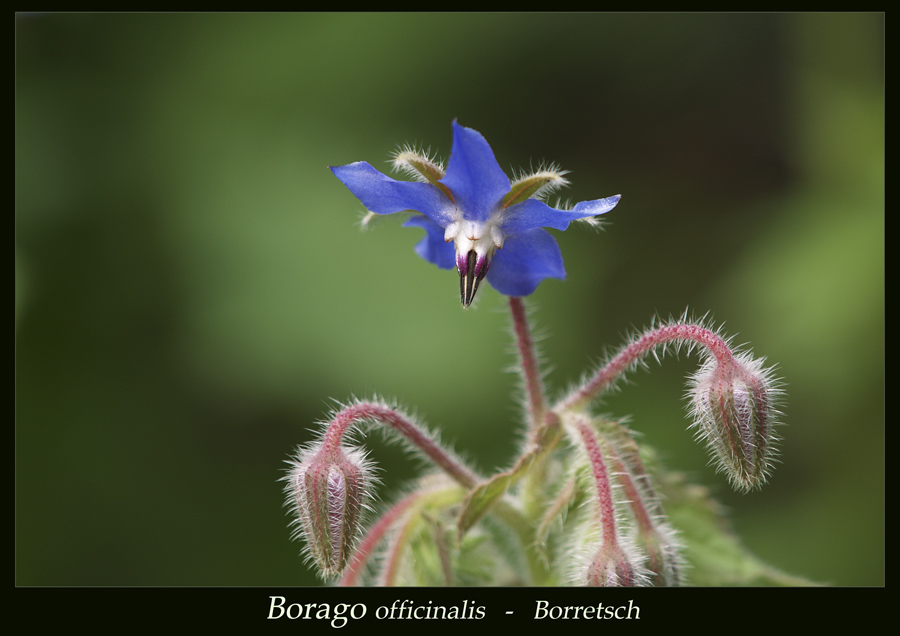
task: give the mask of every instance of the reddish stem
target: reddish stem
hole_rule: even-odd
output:
[[[329,425],[323,440],[323,452],[336,452],[340,447],[344,435],[353,424],[363,421],[371,421],[383,423],[391,427],[402,435],[422,452],[425,456],[442,469],[458,483],[467,488],[473,488],[478,482],[477,477],[466,467],[445,450],[427,433],[394,409],[376,402],[359,402],[343,409],[337,414]]]
[[[530,329],[524,304],[520,297],[510,297],[509,301],[520,359],[521,371],[525,386],[531,429],[534,431],[544,423],[547,410],[547,406],[542,379],[537,361],[534,344]]]
[[[662,327],[649,331],[627,346],[598,371],[592,378],[577,391],[571,395],[560,405],[558,411],[574,408],[597,397],[613,384],[616,379],[656,347],[675,341],[691,341],[706,347],[717,360],[723,372],[731,374],[734,367],[734,359],[726,341],[714,331],[699,325],[679,323]]]
[[[405,497],[389,509],[369,531],[354,553],[341,580],[337,585],[344,586],[353,586],[357,584],[362,573],[365,564],[378,544],[392,525],[423,493],[415,492]]]
[[[583,440],[597,489],[598,501],[600,509],[604,549],[610,549],[617,545],[616,528],[613,499],[608,474],[601,449],[593,429],[586,421],[579,419],[576,426]]]
[[[618,476],[626,499],[631,509],[640,531],[650,535],[654,530],[654,526],[642,494],[629,469],[617,454],[613,453],[611,458],[613,469]],[[641,471],[640,476],[646,477],[642,464],[638,463],[637,468]]]

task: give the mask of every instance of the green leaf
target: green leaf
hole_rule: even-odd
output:
[[[461,537],[488,512],[500,497],[533,467],[535,463],[553,448],[562,435],[562,428],[557,424],[544,427],[539,433],[537,441],[530,450],[522,455],[511,470],[496,475],[474,488],[464,500],[458,521],[459,536]]]
[[[815,582],[785,573],[763,562],[746,548],[732,530],[721,505],[714,500],[707,488],[688,483],[682,473],[670,473],[660,476],[660,489],[671,524],[679,531],[684,556],[689,565],[686,574],[687,584],[694,586],[818,586]]]

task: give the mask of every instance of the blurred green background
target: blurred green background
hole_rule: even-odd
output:
[[[684,310],[711,317],[778,367],[787,384],[781,463],[767,487],[748,495],[733,494],[686,429],[683,378],[697,367],[696,358],[669,359],[635,375],[603,408],[631,420],[671,467],[710,487],[731,511],[737,532],[760,558],[791,573],[834,585],[884,585],[884,16],[879,14],[781,14],[289,14],[24,14],[16,17],[16,582],[20,585],[295,585],[315,583],[289,534],[279,478],[286,458],[337,401],[378,393],[414,410],[486,471],[507,464],[516,448],[516,387],[503,297],[485,287],[476,309],[460,309],[456,276],[419,260],[411,250],[421,233],[387,220],[360,232],[361,207],[326,167],[364,159],[381,168],[398,144],[416,143],[448,155],[453,117],[484,134],[507,170],[554,160],[571,171],[571,201],[624,194],[601,234],[577,225],[559,237],[569,280],[547,280],[532,298],[552,387],[561,391],[631,330]],[[384,499],[415,474],[416,464],[377,436],[367,442],[384,471]]]

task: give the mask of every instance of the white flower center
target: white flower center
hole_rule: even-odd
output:
[[[478,260],[491,258],[496,249],[502,248],[505,236],[493,218],[485,222],[473,221],[463,219],[449,224],[445,230],[445,242],[455,241],[457,257],[465,257],[471,250],[476,253]]]
[[[466,308],[470,305],[481,281],[487,274],[491,260],[496,250],[502,248],[505,236],[496,222],[496,217],[484,222],[480,222],[462,219],[453,222],[445,228],[445,241],[454,241],[456,250],[456,263],[460,278],[461,301]]]

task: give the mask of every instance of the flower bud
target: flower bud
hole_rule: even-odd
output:
[[[344,569],[359,539],[363,517],[369,503],[372,484],[371,467],[363,452],[339,447],[333,450],[318,446],[300,452],[291,463],[291,468],[286,478],[287,503],[294,513],[295,536],[305,538],[307,556],[316,563],[323,577],[333,577]]]
[[[581,584],[588,586],[611,587],[622,587],[645,586],[649,584],[644,568],[639,564],[640,559],[631,555],[636,551],[629,549],[623,549],[618,543],[611,545],[602,545],[589,561],[582,573]]]
[[[780,393],[771,376],[770,371],[762,369],[761,361],[742,356],[734,359],[731,370],[713,359],[708,360],[693,378],[692,410],[698,437],[706,442],[716,458],[720,470],[726,472],[735,489],[747,491],[764,483],[770,471],[776,438],[774,432],[778,413],[773,403]]]

